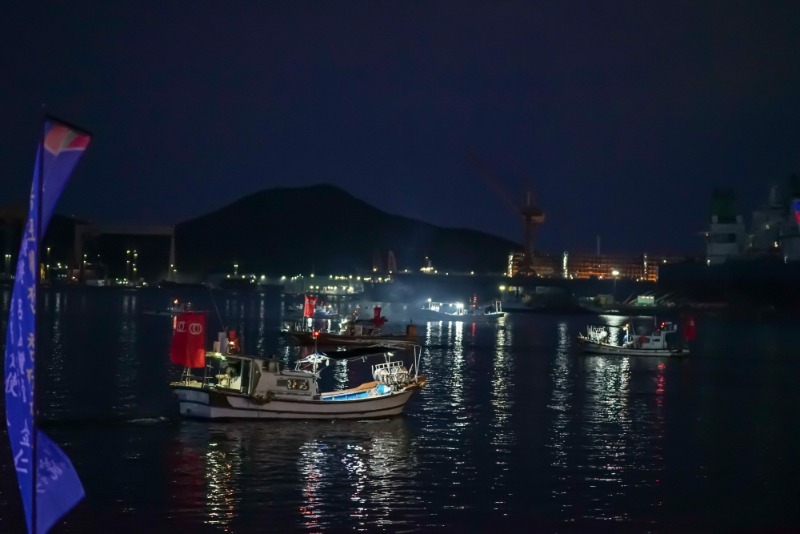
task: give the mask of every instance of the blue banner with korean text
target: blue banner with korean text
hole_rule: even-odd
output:
[[[9,312],[4,367],[5,398],[7,430],[29,533],[45,533],[84,496],[83,487],[69,459],[58,446],[36,427],[34,395],[35,391],[36,317],[40,244],[57,202],[71,173],[89,143],[90,136],[53,119],[47,119],[44,124],[42,141],[38,147],[30,198],[28,217],[23,231]]]

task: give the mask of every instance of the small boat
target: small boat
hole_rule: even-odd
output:
[[[413,361],[407,369],[402,359],[394,359],[395,351],[383,346],[364,347],[354,356],[344,351],[327,354],[316,351],[296,362],[294,369],[286,368],[280,360],[235,354],[226,351],[227,341],[223,332],[211,351],[198,348],[198,344],[205,342],[203,314],[182,314],[178,319],[171,351],[172,363],[185,364],[185,369],[180,380],[169,384],[178,399],[179,411],[182,416],[205,419],[360,419],[389,417],[400,414],[414,393],[425,385],[426,378],[418,374],[422,347],[412,345]],[[319,382],[320,373],[330,362],[333,357],[362,360],[370,356],[379,357],[383,360],[372,365],[372,380],[348,389],[325,392],[320,391]],[[202,368],[202,375],[194,376],[190,370]]]
[[[172,304],[172,305],[162,310],[144,310],[142,313],[146,315],[150,315],[169,316],[173,317],[180,313],[184,311],[190,311],[192,307],[191,303],[180,303],[178,299],[175,299]]]
[[[389,343],[407,345],[416,345],[419,341],[415,325],[408,324],[405,333],[384,333],[379,330],[359,330],[360,325],[354,325],[353,330],[344,330],[338,333],[326,332],[315,330],[296,330],[292,329],[284,330],[284,334],[289,336],[300,345],[317,345],[327,347],[352,346],[367,346],[379,343]]]
[[[474,300],[468,307],[461,303],[445,303],[433,302],[430,298],[421,309],[423,319],[428,320],[434,320],[474,322],[488,322],[495,321],[505,316],[500,299],[496,299],[489,305],[481,307]]]
[[[337,332],[327,331],[311,328],[308,322],[299,325],[284,323],[282,333],[301,345],[307,346],[314,345],[328,347],[373,345],[377,343],[388,343],[414,345],[419,343],[416,324],[407,324],[404,332],[385,332],[383,327],[387,321],[386,317],[381,315],[381,307],[376,305],[373,309],[373,317],[369,319],[359,319],[356,311],[350,320],[343,322]]]
[[[682,333],[678,331],[678,324],[671,322],[662,322],[658,325],[651,328],[640,329],[639,333],[635,333],[630,321],[621,328],[624,335],[621,342],[613,338],[610,327],[606,325],[588,325],[586,335],[578,333],[578,342],[584,353],[629,356],[656,356],[667,357],[688,356],[690,351],[688,343],[694,336],[694,320],[689,317]]]
[[[608,295],[601,294],[593,297],[579,297],[578,302],[580,307],[590,313],[601,315],[642,316],[664,315],[665,314],[674,313],[676,306],[674,302],[668,300],[668,296],[664,296],[657,298],[653,294],[640,295],[622,302],[615,302],[613,295]]]
[[[339,314],[338,309],[324,303],[317,305],[318,296],[304,295],[304,305],[291,305],[287,307],[287,314],[289,315],[302,313],[302,318],[310,318],[333,319],[338,318]]]
[[[335,319],[339,317],[339,313],[338,309],[327,306],[315,306],[309,317],[309,315],[305,315],[304,306],[300,305],[288,305],[285,310],[285,317],[290,318]]]

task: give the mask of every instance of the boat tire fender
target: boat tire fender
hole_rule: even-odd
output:
[[[252,397],[255,402],[259,404],[266,404],[270,402],[274,399],[275,395],[274,391],[267,391],[265,395],[260,395]]]

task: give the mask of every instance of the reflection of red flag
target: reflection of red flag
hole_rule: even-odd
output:
[[[381,316],[381,312],[382,308],[379,306],[375,306],[373,312],[374,310],[374,316],[373,321],[376,327],[380,327],[384,324],[385,320],[385,318]]]
[[[182,312],[177,315],[170,354],[171,363],[193,368],[200,368],[205,367],[205,317],[204,313],[188,312]]]
[[[696,329],[695,322],[693,317],[688,317],[685,322],[683,332],[684,338],[688,341],[695,339],[696,333]]]
[[[317,299],[318,297],[314,296],[305,295],[305,301],[303,314],[304,318],[313,318]]]
[[[228,354],[239,354],[241,349],[240,348],[240,343],[235,329],[230,329],[228,336],[229,339]]]

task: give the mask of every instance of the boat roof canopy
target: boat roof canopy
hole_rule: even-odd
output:
[[[221,361],[225,361],[230,359],[237,360],[260,361],[266,362],[273,361],[280,363],[282,363],[280,359],[275,358],[265,357],[260,357],[238,354],[224,354],[219,352],[207,351],[206,354],[206,358],[217,359]]]

